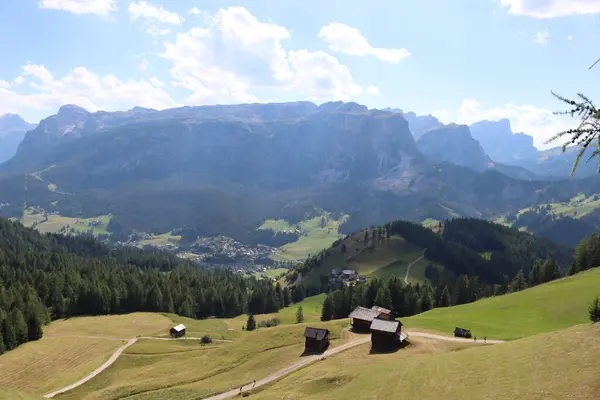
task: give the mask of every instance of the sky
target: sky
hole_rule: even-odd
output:
[[[574,125],[572,119],[552,114],[565,108],[550,91],[572,98],[580,91],[594,99],[600,97],[600,66],[588,69],[600,55],[597,45],[600,38],[600,0],[258,0],[242,1],[176,0],[0,0],[0,114],[17,113],[32,123],[55,113],[62,104],[76,104],[90,110],[126,110],[136,106],[163,109],[187,105],[223,104],[309,100],[318,103],[337,100],[358,102],[372,108],[392,107],[438,117],[442,122],[467,124],[482,120],[510,119],[513,131],[531,134],[538,148],[550,147],[543,142],[555,133]]]

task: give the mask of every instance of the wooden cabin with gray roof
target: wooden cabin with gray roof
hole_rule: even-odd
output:
[[[396,348],[401,345],[403,341],[407,339],[407,335],[401,331],[402,323],[399,321],[390,321],[378,319],[374,319],[370,326],[372,348],[383,349],[391,349]]]
[[[349,316],[351,318],[352,330],[355,331],[359,331],[368,332],[370,328],[371,324],[375,319],[388,320],[393,319],[391,310],[386,309],[381,307],[375,306],[371,309],[359,306],[351,312]]]

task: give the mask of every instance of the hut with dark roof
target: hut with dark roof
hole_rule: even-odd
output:
[[[401,332],[402,323],[399,321],[390,321],[378,319],[374,319],[370,326],[372,347],[380,349],[391,349],[400,346],[403,341],[407,338],[407,335]]]
[[[318,328],[306,327],[304,332],[305,342],[305,352],[321,352],[328,348],[330,342],[329,337],[330,332],[328,329]]]

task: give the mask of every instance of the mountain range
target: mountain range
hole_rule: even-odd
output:
[[[0,215],[12,217],[21,215],[23,204],[34,205],[69,216],[92,216],[112,214],[110,230],[114,232],[140,231],[162,233],[177,228],[188,228],[203,236],[223,234],[247,241],[256,240],[256,228],[267,218],[279,218],[294,222],[326,212],[351,215],[340,229],[349,232],[394,219],[421,221],[428,218],[440,220],[457,216],[492,218],[543,203],[564,202],[580,193],[591,195],[600,192],[600,187],[594,178],[567,179],[570,168],[570,152],[565,155],[553,151],[539,152],[528,135],[512,133],[507,119],[496,122],[485,121],[471,125],[442,124],[432,116],[418,116],[395,109],[373,110],[355,103],[330,102],[319,106],[309,102],[296,103],[187,107],[159,111],[138,107],[122,112],[89,112],[77,106],[67,105],[27,132],[14,156],[0,166],[0,203],[9,204],[0,209]]]
[[[7,114],[0,116],[0,164],[8,160],[13,156],[24,137],[27,131],[32,129],[36,126],[27,122],[18,115],[14,114]]]

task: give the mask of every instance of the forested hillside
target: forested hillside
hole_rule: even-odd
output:
[[[80,315],[93,315],[123,313],[138,311],[175,312],[186,317],[201,318],[212,316],[234,316],[247,312],[254,313],[273,312],[290,303],[295,294],[274,286],[268,281],[249,279],[225,270],[205,270],[167,253],[149,252],[131,248],[112,249],[90,238],[41,234],[20,224],[0,219],[0,325],[1,329],[0,352],[11,349],[22,343],[41,338],[43,325],[51,320]]]

